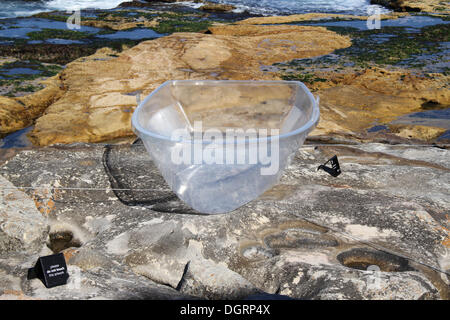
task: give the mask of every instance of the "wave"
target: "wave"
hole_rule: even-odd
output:
[[[0,19],[5,18],[11,18],[23,16],[28,16],[42,12],[55,11],[72,11],[80,9],[109,9],[117,7],[121,2],[129,2],[133,0],[59,0],[37,1],[24,1],[19,0],[15,1],[1,1],[0,15]]]
[[[359,15],[367,15],[369,11],[375,8],[379,8],[383,14],[390,11],[377,5],[371,5],[369,0],[278,0],[213,0],[211,1],[222,3],[233,4],[236,8],[234,12],[247,12],[255,14],[266,15],[280,15],[300,13],[317,12],[343,13]],[[40,12],[57,11],[69,11],[87,9],[111,9],[116,7],[123,2],[129,2],[133,0],[57,0],[35,1],[27,1],[17,0],[15,1],[2,1],[2,8],[0,8],[0,18],[7,18],[32,15]],[[195,8],[199,7],[203,4],[187,1],[179,3]]]
[[[339,1],[333,0],[252,0],[211,0],[220,3],[232,4],[236,6],[235,12],[241,12],[246,11],[254,14],[269,15],[282,15],[315,12],[340,13],[358,15],[367,15],[375,9],[379,9],[381,13],[387,13],[391,11],[378,5],[371,5],[369,0],[341,0]]]
[[[58,10],[62,11],[66,10],[89,9],[93,8],[100,9],[109,9],[117,7],[120,3],[125,2],[129,2],[132,0],[47,0],[45,3],[47,7],[51,8],[54,10]]]

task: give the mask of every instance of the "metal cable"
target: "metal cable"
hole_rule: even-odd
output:
[[[40,186],[36,187],[28,186],[19,186],[15,187],[0,187],[0,190],[14,190],[18,189],[31,190],[50,190],[48,189],[55,190],[81,190],[81,191],[85,190],[96,191],[160,191],[169,192],[172,190],[151,189],[145,188],[147,189],[136,188],[138,189],[122,188],[99,188],[91,187],[93,188],[85,187],[62,187]]]

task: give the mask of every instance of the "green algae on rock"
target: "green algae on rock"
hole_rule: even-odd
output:
[[[450,24],[439,24],[439,25],[423,27],[420,32],[409,33],[404,31],[404,27],[384,27],[383,29],[367,30],[360,31],[352,28],[332,27],[326,27],[340,34],[349,35],[353,40],[353,44],[350,48],[335,52],[336,54],[349,57],[353,61],[363,65],[368,62],[374,62],[378,64],[394,64],[418,54],[432,54],[443,50],[439,44],[450,40]],[[380,41],[372,36],[378,34],[383,35],[387,34],[392,36],[385,41]]]
[[[32,40],[43,40],[55,38],[60,39],[77,40],[92,37],[91,33],[72,30],[54,29],[45,28],[39,31],[33,31],[26,34]]]
[[[21,96],[44,89],[44,85],[40,83],[40,81],[57,74],[63,68],[59,65],[51,64],[45,64],[35,60],[18,61],[16,60],[0,64],[0,94],[9,97]]]

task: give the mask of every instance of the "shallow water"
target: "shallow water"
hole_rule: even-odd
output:
[[[407,124],[416,125],[431,126],[438,127],[450,130],[450,108],[444,108],[446,109],[435,110],[431,110],[420,112],[413,113],[408,115],[402,116],[391,122],[394,124]]]
[[[229,3],[238,7],[238,10],[242,11],[246,10],[252,13],[267,15],[280,14],[289,14],[315,12],[324,12],[341,13],[359,15],[370,15],[373,9],[379,9],[382,14],[390,11],[377,5],[370,5],[370,0],[343,0],[339,1],[333,0],[253,0],[214,0],[214,2]]]
[[[38,70],[33,69],[29,68],[23,68],[19,67],[17,68],[13,68],[6,70],[0,69],[0,71],[2,74],[11,75],[18,75],[37,74],[41,72]]]
[[[47,39],[46,38],[45,43],[56,44],[79,44],[83,43],[82,41],[78,40],[60,39]]]
[[[372,127],[367,130],[367,132],[371,133],[372,132],[377,132],[385,130],[386,130],[390,129],[386,126],[384,125],[376,125]]]
[[[37,13],[57,10],[58,11],[71,11],[79,9],[95,8],[102,9],[110,9],[116,7],[121,3],[130,1],[132,0],[50,0],[39,2],[41,1],[23,1],[17,0],[13,1],[9,0],[10,1],[1,1],[0,14],[0,19],[22,16],[29,16]]]
[[[418,125],[436,127],[442,128],[448,130],[442,134],[437,140],[438,141],[450,139],[450,108],[443,108],[445,109],[434,110],[430,110],[408,114],[399,117],[395,120],[391,122],[391,124],[414,125]],[[383,131],[388,132],[390,131],[388,125],[376,125],[366,130],[370,133],[380,132]]]
[[[4,27],[0,31],[0,37],[7,38],[27,38],[27,33],[41,30],[45,28],[52,29],[56,29],[67,30],[67,26],[66,22],[56,21],[46,19],[36,18],[28,18],[24,19],[8,19],[4,20],[2,26]],[[80,29],[76,29],[76,31],[92,33],[97,33],[100,29],[98,28],[85,26],[81,26]]]
[[[67,28],[66,22],[57,21],[40,18],[29,18],[16,18],[3,20],[3,29],[0,29],[0,38],[4,38],[3,43],[9,38],[16,39],[25,39],[30,38],[26,35],[31,32],[38,31],[45,29],[69,30]],[[100,28],[85,26],[80,26],[80,29],[74,29],[74,31],[89,33],[100,39],[116,40],[121,39],[136,40],[154,38],[164,36],[160,34],[148,28],[137,28],[132,30],[120,31],[108,34],[95,34],[102,30]],[[79,40],[59,39],[48,39],[44,40],[32,40],[27,42],[30,44],[38,44],[42,43],[57,44],[78,44],[83,43],[83,39]]]
[[[32,144],[27,137],[26,134],[31,131],[33,127],[28,127],[23,129],[22,129],[15,132],[9,135],[2,139],[0,139],[0,148],[18,148],[25,147],[33,145]]]
[[[409,32],[415,32],[419,31],[423,27],[435,25],[440,24],[446,24],[450,23],[450,21],[446,21],[440,18],[436,17],[425,16],[417,15],[410,16],[402,17],[397,19],[393,19],[381,20],[380,25],[381,29],[387,27],[407,27]],[[321,26],[327,26],[350,27],[355,28],[361,30],[366,30],[368,29],[366,20],[351,20],[347,21],[333,21],[327,22],[307,23],[298,23],[304,25],[316,25],[320,23]]]
[[[149,38],[154,38],[163,36],[163,35],[156,32],[151,29],[143,28],[142,29],[138,28],[137,29],[124,31],[118,31],[114,33],[109,34],[97,35],[98,38],[111,39],[122,39],[137,40]]]

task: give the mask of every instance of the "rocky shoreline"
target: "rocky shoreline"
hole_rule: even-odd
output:
[[[8,85],[17,83],[10,95],[18,97],[1,97],[0,134],[4,135],[35,125],[28,135],[33,143],[41,146],[55,143],[98,142],[127,138],[133,135],[130,126],[130,116],[136,105],[132,92],[141,92],[146,95],[167,79],[283,79],[304,81],[322,100],[322,121],[313,135],[340,135],[360,141],[379,139],[379,135],[434,142],[450,128],[391,123],[399,117],[424,111],[434,105],[436,109],[443,109],[450,104],[447,68],[434,69],[433,60],[440,59],[436,54],[446,55],[446,49],[439,49],[439,42],[448,41],[448,26],[443,17],[412,16],[406,13],[395,13],[381,17],[386,24],[404,19],[435,20],[431,24],[410,32],[406,31],[403,23],[380,30],[363,30],[345,25],[364,26],[366,17],[330,14],[309,14],[274,17],[223,17],[222,13],[206,14],[194,9],[171,11],[159,11],[149,4],[130,11],[132,3],[126,3],[125,9],[112,12],[92,12],[80,22],[87,28],[96,28],[97,35],[75,31],[68,34],[57,30],[43,29],[41,38],[57,36],[86,44],[23,44],[24,51],[16,46],[0,46],[0,52],[14,49],[18,53],[7,66],[13,69],[21,63],[30,68],[29,58],[34,55],[38,66],[51,61],[71,61],[64,52],[84,56],[65,65],[63,71],[38,85],[46,88],[31,94],[22,93],[24,86],[20,80],[2,80]],[[103,40],[99,41],[94,38],[126,32],[151,32],[147,35],[158,38],[135,46],[142,40],[109,39],[113,45],[102,49],[94,49],[106,44]],[[31,18],[49,21],[65,21],[66,15],[56,12],[39,14]],[[430,55],[425,60],[404,65],[398,63],[423,53]],[[266,44],[258,48],[261,59],[252,63],[253,46],[262,41]],[[35,52],[46,46],[51,53],[39,58]],[[368,133],[374,126],[383,126],[387,129],[374,135]],[[287,51],[281,41],[287,41],[296,46],[295,50]],[[152,68],[147,67],[143,56],[154,61]],[[88,56],[77,47],[98,52]],[[195,31],[190,34],[176,33],[170,36],[163,35],[175,32]],[[29,82],[36,83],[37,76],[29,75]],[[207,49],[214,45],[221,49],[216,52]],[[379,50],[374,52],[363,52],[366,47]],[[58,57],[58,50],[61,46],[65,48]],[[315,62],[312,57],[323,56]],[[378,39],[387,36],[387,41]],[[200,62],[197,56],[204,56]],[[181,40],[181,45],[173,46]]]
[[[446,1],[436,0],[371,0],[371,4],[378,4],[397,11],[422,12],[448,12],[450,10]]]

